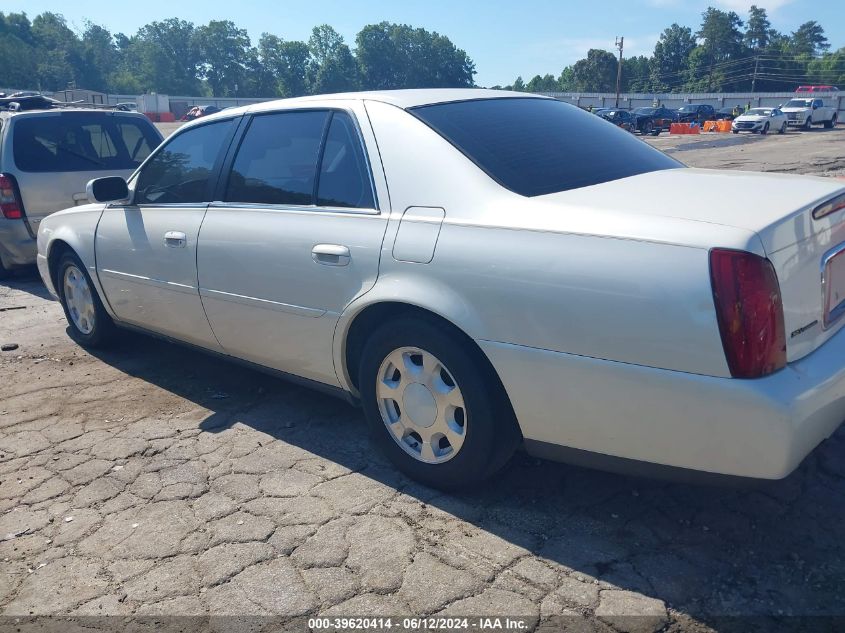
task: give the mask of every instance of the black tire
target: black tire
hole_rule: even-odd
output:
[[[510,404],[498,379],[486,358],[457,332],[432,320],[418,317],[402,317],[381,327],[371,334],[363,349],[360,364],[359,381],[362,406],[375,443],[397,468],[411,478],[431,487],[448,490],[473,486],[490,477],[505,465],[521,442],[521,435]],[[451,459],[434,464],[423,462],[402,448],[383,421],[376,392],[379,369],[391,353],[405,347],[418,348],[436,357],[452,376],[463,398],[466,435],[461,446]]]
[[[827,129],[833,129],[835,126],[837,121],[837,117],[835,113],[829,122],[828,121],[824,123],[824,127]]]
[[[643,126],[641,130],[641,135],[646,136],[644,135],[649,135],[653,134],[653,127],[651,122],[646,122]]]
[[[2,261],[0,259],[0,280],[4,280],[9,278],[12,276],[13,272],[11,269],[7,268],[3,265]]]
[[[658,137],[660,134],[662,130],[663,129],[659,126],[652,131],[651,135],[654,137]]]
[[[732,130],[733,135],[734,134],[738,134],[740,132],[737,130]]]
[[[778,134],[782,135],[786,133],[787,129],[787,124],[788,123],[784,122],[778,132]]]
[[[765,123],[763,128],[760,133],[762,134],[760,135],[767,135],[769,130],[769,122]]]
[[[104,307],[98,295],[95,287],[83,263],[75,253],[67,252],[62,255],[58,265],[56,277],[56,290],[68,323],[68,333],[72,339],[83,347],[96,348],[102,348],[107,346],[114,340],[116,332],[116,326]],[[94,309],[94,325],[89,333],[84,332],[75,324],[70,312],[67,299],[65,295],[64,281],[66,272],[71,266],[75,267],[84,277],[89,287]]]
[[[811,117],[808,117],[805,121],[803,126],[802,126],[804,130],[808,131],[812,129],[812,121]]]

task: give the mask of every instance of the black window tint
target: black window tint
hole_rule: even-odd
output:
[[[374,209],[374,203],[369,172],[360,139],[351,117],[344,112],[334,112],[323,152],[318,185],[318,194],[317,205],[324,206],[362,208]]]
[[[550,99],[528,98],[499,98],[449,103],[413,108],[412,112],[454,145],[494,179],[510,190],[525,196],[535,196],[598,184],[647,172],[684,166],[629,133],[602,119],[571,105]]]
[[[154,148],[160,141],[160,137],[150,122],[136,117],[118,116],[101,112],[65,112],[46,116],[22,117],[15,121],[13,147],[15,162],[18,168],[27,172],[61,172],[135,170],[149,153],[133,151],[139,143],[148,148]]]
[[[207,202],[211,199],[211,179],[215,163],[234,122],[229,119],[194,128],[177,135],[157,152],[138,175],[135,191],[135,203],[140,204],[167,204]]]
[[[233,202],[248,202],[274,204],[313,205],[313,194],[320,148],[329,113],[324,111],[304,111],[280,113],[256,116],[251,123],[238,150],[229,179],[225,200]]]

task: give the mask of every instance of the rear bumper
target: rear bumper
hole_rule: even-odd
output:
[[[36,260],[36,241],[30,234],[24,220],[0,218],[0,259],[5,267],[25,266],[34,264]]]
[[[845,418],[845,329],[812,354],[763,379],[749,380],[711,377],[652,368],[506,344],[481,341],[480,345],[498,372],[510,398],[528,447],[542,443],[644,462],[725,475],[775,480],[789,475],[814,448],[836,430]]]

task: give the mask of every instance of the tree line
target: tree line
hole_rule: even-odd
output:
[[[80,32],[72,30],[62,15],[45,11],[31,20],[25,13],[0,14],[0,87],[54,91],[75,87],[122,94],[157,92],[175,95],[286,97],[319,93],[377,89],[473,86],[476,69],[473,60],[446,36],[408,25],[385,22],[364,26],[351,47],[329,24],[315,27],[307,41],[289,40],[264,32],[256,43],[231,20],[213,20],[202,26],[176,18],[150,22],[132,35],[116,33],[89,21]],[[799,84],[830,84],[845,87],[845,47],[833,52],[821,24],[809,20],[789,34],[773,29],[764,8],[752,6],[744,22],[736,12],[707,8],[697,31],[674,23],[663,31],[651,56],[634,56],[623,59],[621,87],[623,92],[665,93],[670,92],[792,91]],[[529,92],[612,92],[616,89],[617,57],[611,50],[590,49],[586,57],[563,69],[559,76],[538,74],[526,83],[520,76],[510,86],[493,86]]]
[[[815,21],[804,22],[792,33],[781,33],[772,27],[765,9],[752,5],[744,22],[736,12],[709,8],[703,12],[701,25],[695,33],[690,27],[673,24],[662,32],[651,56],[634,56],[623,59],[621,86],[622,92],[649,93],[690,92],[744,92],[754,90],[760,92],[793,91],[798,84],[837,85],[845,89],[845,47],[832,52],[822,26]],[[586,57],[563,69],[558,78],[551,74],[537,75],[526,82],[519,76],[512,85],[502,88],[532,92],[614,92],[616,87],[618,60],[614,52],[591,48]]]
[[[384,22],[365,26],[356,36],[354,52],[338,32],[328,25],[315,26],[308,41],[287,40],[265,32],[254,45],[245,30],[226,20],[213,20],[202,26],[176,18],[152,22],[140,28],[134,35],[115,34],[92,22],[86,22],[80,34],[71,29],[62,15],[45,11],[31,20],[25,13],[0,14],[0,87],[54,91],[75,87],[120,94],[155,92],[176,95],[283,97],[354,90],[417,87],[466,87],[474,85],[475,65],[468,55],[443,35],[407,25]]]

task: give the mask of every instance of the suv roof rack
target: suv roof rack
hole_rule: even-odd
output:
[[[27,95],[29,96],[7,97],[0,97],[0,110],[17,111],[38,110],[60,108],[68,108],[115,109],[117,106],[106,104],[92,104],[81,101],[73,102],[62,102],[43,95]]]

